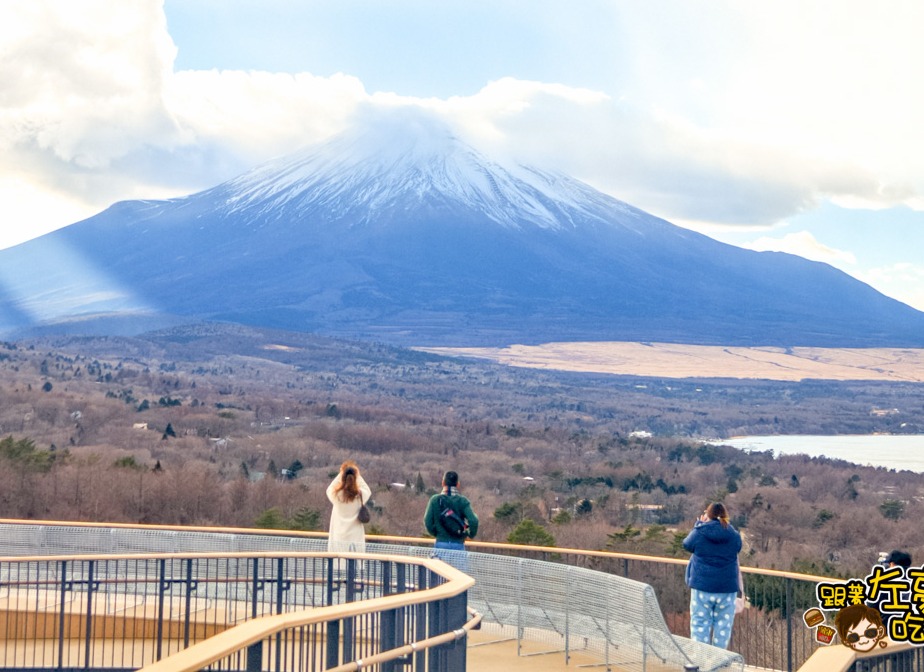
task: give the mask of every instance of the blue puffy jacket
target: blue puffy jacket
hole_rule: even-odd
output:
[[[711,520],[704,523],[698,520],[683,542],[683,547],[692,554],[687,570],[687,583],[691,588],[710,593],[734,593],[738,591],[738,555],[742,546],[741,535],[732,525],[723,526],[719,520]]]

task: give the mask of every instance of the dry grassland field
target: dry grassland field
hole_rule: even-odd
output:
[[[729,378],[797,381],[810,379],[823,380],[876,380],[910,382],[924,382],[924,349],[868,348],[864,349],[795,347],[791,348],[707,346],[658,343],[616,342],[574,342],[570,343],[552,343],[533,346],[517,345],[501,348],[419,348],[424,351],[443,355],[481,358],[513,366],[533,368],[672,378]]]

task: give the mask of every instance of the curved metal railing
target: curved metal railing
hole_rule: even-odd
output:
[[[213,664],[226,669],[273,669],[279,672],[308,669],[347,669],[357,660],[372,657],[388,662],[399,658],[407,645],[419,653],[409,662],[412,669],[464,669],[465,647],[454,645],[477,620],[468,618],[467,592],[475,581],[445,563],[432,559],[385,554],[278,553],[76,554],[0,558],[0,596],[2,619],[0,665],[6,669],[133,669],[150,665],[159,670],[201,669]]]
[[[414,670],[465,669],[465,648],[456,644],[465,641],[468,632],[480,623],[481,615],[469,610],[473,618],[465,620],[464,591],[475,582],[455,569],[426,559],[419,565],[446,579],[445,583],[434,587],[358,601],[254,619],[220,633],[167,658],[141,668],[146,672],[195,672],[209,667],[214,669],[295,670],[316,669],[311,663],[326,663],[316,667],[327,672],[348,672],[379,664],[383,670],[395,670],[398,661]],[[420,623],[415,632],[428,635],[406,643],[407,636],[399,636],[405,629],[398,626],[399,614],[404,618],[416,613]],[[361,637],[373,640],[378,646],[368,647],[360,659],[357,654],[360,648],[350,643]],[[382,558],[358,555],[353,559],[379,563]],[[436,606],[434,616],[412,607]],[[429,666],[426,661],[427,656],[446,658]],[[365,623],[368,628],[365,633],[355,631],[356,623]],[[316,640],[323,640],[326,656],[322,655]],[[400,559],[394,557],[389,559],[400,568]],[[360,573],[352,580],[369,580]],[[402,582],[396,581],[390,585],[399,589]],[[425,626],[434,624],[429,632]],[[376,625],[368,629],[370,621]]]
[[[752,608],[737,618],[731,648],[738,655],[712,661],[702,656],[701,646],[688,641],[688,591],[683,580],[685,560],[601,551],[471,542],[467,570],[477,581],[470,593],[470,603],[485,615],[486,621],[512,628],[514,638],[545,640],[566,653],[579,647],[608,662],[619,662],[615,646],[626,633],[610,629],[611,612],[607,604],[617,605],[631,583],[612,584],[615,575],[653,588],[660,625],[644,622],[644,633],[652,643],[640,649],[653,660],[667,655],[668,647],[681,663],[687,660],[702,663],[701,670],[743,659],[751,666],[780,670],[796,670],[818,647],[800,617],[812,603],[815,583],[829,578],[743,567]],[[47,551],[72,552],[91,547],[101,552],[126,552],[194,550],[204,548],[229,551],[264,550],[317,550],[326,546],[326,533],[257,530],[248,528],[202,528],[19,521],[1,521],[0,547],[11,553],[39,546]],[[369,536],[368,551],[424,556],[430,555],[432,539],[383,536]],[[587,595],[608,595],[611,588],[616,592],[612,600],[587,599]],[[653,633],[672,633],[672,642],[653,643],[661,636]],[[528,584],[554,586],[554,590],[532,590]],[[600,608],[588,618],[586,601]]]

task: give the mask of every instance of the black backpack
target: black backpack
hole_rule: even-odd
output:
[[[465,539],[468,526],[466,521],[452,506],[451,500],[446,495],[441,495],[438,501],[439,507],[439,518],[442,528],[452,537],[458,539]]]

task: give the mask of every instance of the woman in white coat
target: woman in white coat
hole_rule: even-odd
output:
[[[365,552],[365,532],[363,524],[358,520],[359,509],[371,498],[371,490],[361,475],[357,466],[353,461],[346,461],[342,465],[338,474],[328,486],[326,493],[332,507],[329,529],[328,550],[332,552],[352,551]]]

